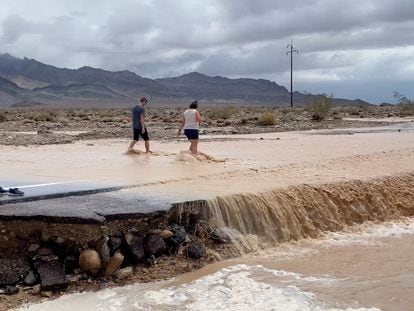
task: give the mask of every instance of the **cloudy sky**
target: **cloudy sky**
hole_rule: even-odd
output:
[[[169,0],[35,0],[2,0],[0,14],[0,53],[9,53],[17,57],[29,57],[58,67],[77,68],[85,65],[112,70],[131,70],[142,76],[151,78],[173,76],[196,71],[212,76],[245,77],[269,79],[289,88],[290,78],[290,58],[286,55],[287,45],[292,41],[299,54],[294,56],[294,89],[300,91],[332,93],[337,97],[360,98],[374,103],[395,102],[393,95],[394,90],[414,99],[414,0]]]

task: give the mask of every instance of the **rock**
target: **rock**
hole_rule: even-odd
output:
[[[30,294],[35,295],[39,295],[41,292],[41,288],[40,284],[33,286],[30,291]]]
[[[163,231],[160,229],[149,229],[148,232],[150,234],[159,234]]]
[[[158,255],[165,251],[166,247],[166,243],[164,241],[162,237],[161,237],[157,234],[148,234],[145,236],[144,243],[144,248],[146,256]]]
[[[3,290],[0,293],[4,294],[5,295],[14,295],[18,293],[19,292],[19,288],[16,287],[11,285],[6,285],[8,286],[5,286]]]
[[[117,252],[110,260],[110,261],[105,271],[105,276],[112,276],[121,265],[122,264],[124,260],[124,256],[119,252]]]
[[[109,245],[111,253],[111,255],[114,255],[116,251],[120,249],[122,244],[122,239],[121,237],[113,236],[109,238]]]
[[[51,298],[53,296],[53,292],[51,291],[41,291],[40,295],[43,297],[47,298]]]
[[[69,282],[72,283],[76,283],[80,281],[81,279],[81,275],[73,275],[75,276],[71,276],[69,279]]]
[[[75,256],[66,256],[63,263],[64,265],[64,269],[66,274],[73,274],[76,268],[77,269],[79,266],[79,261],[77,257]]]
[[[174,229],[173,227],[174,236],[168,241],[174,246],[178,246],[185,242],[187,234],[186,233],[185,229],[182,227],[175,227]]]
[[[94,250],[89,249],[82,252],[79,257],[79,264],[82,271],[85,272],[95,275],[101,270],[102,266],[102,261],[98,252]]]
[[[39,281],[37,280],[36,276],[33,271],[29,271],[24,279],[24,281],[23,281],[25,285],[33,285]]]
[[[144,243],[144,238],[132,233],[129,232],[125,234],[125,240],[128,247],[128,250],[132,258],[132,260],[136,262],[141,261],[145,258]]]
[[[120,269],[115,273],[115,277],[120,280],[124,279],[132,275],[133,273],[133,268],[131,267],[126,267],[122,269]]]
[[[110,259],[111,259],[110,254],[110,248],[108,244],[109,238],[107,237],[103,237],[97,241],[96,245],[96,249],[101,257],[102,263],[103,268],[105,269],[109,263]]]
[[[29,252],[32,253],[37,251],[40,247],[40,245],[38,244],[31,244],[28,249]]]
[[[54,252],[49,248],[41,247],[43,248],[41,248],[37,250],[37,254],[41,256],[50,256],[54,255]]]
[[[66,288],[67,287],[67,283],[64,270],[60,263],[57,261],[45,262],[38,260],[40,261],[35,262],[35,266],[39,275],[41,283],[41,287],[42,291],[54,291]]]
[[[202,220],[202,216],[200,214],[192,213],[188,216],[188,230],[193,230],[198,223]]]
[[[4,259],[0,259],[0,286],[5,285],[13,285],[20,281],[23,277],[25,275],[30,271],[30,267],[28,261],[23,258],[6,258]]]
[[[223,229],[219,228],[214,228],[210,234],[211,239],[218,243],[222,243],[225,244],[230,243],[231,240],[230,237]]]
[[[206,254],[206,250],[202,243],[200,242],[192,242],[194,243],[190,243],[187,247],[187,256],[190,258],[195,259],[199,259],[205,256]]]
[[[171,238],[174,234],[174,233],[168,230],[164,230],[159,233],[160,237],[164,238],[162,239],[167,239]]]

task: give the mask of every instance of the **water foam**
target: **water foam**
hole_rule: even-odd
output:
[[[43,310],[64,310],[63,305],[69,305],[72,309],[108,311],[125,310],[193,310],[197,311],[220,310],[238,311],[267,310],[276,310],[291,311],[295,310],[308,311],[321,311],[326,310],[330,311],[343,310],[351,311],[380,310],[376,308],[348,308],[342,309],[330,308],[316,298],[313,293],[304,291],[294,284],[302,282],[317,282],[325,284],[336,282],[334,278],[318,277],[306,277],[300,274],[279,270],[271,270],[258,265],[254,266],[242,264],[222,269],[215,273],[196,280],[190,283],[172,287],[163,288],[166,283],[156,283],[154,288],[146,288],[142,283],[122,288],[109,289],[93,294],[82,294],[64,296],[56,300],[39,305],[30,306],[26,309],[19,309],[32,311]],[[95,307],[91,305],[91,295],[96,302]],[[89,300],[89,304],[83,303],[82,297]],[[265,281],[260,279],[261,274],[266,275]]]

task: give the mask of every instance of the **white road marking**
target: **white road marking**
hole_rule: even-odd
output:
[[[72,181],[70,182],[59,182],[49,183],[39,184],[27,185],[17,186],[3,187],[4,189],[13,188],[31,188],[42,187],[55,185],[66,184],[76,183],[80,181]]]

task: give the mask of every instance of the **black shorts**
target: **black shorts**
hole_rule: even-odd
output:
[[[139,136],[141,136],[142,137],[144,141],[148,141],[149,140],[149,136],[146,128],[145,127],[145,131],[143,134],[141,129],[134,129],[133,132],[133,140],[137,141],[139,140]]]
[[[190,140],[194,140],[199,139],[199,130],[195,129],[186,129],[185,128],[184,133],[187,137]]]

